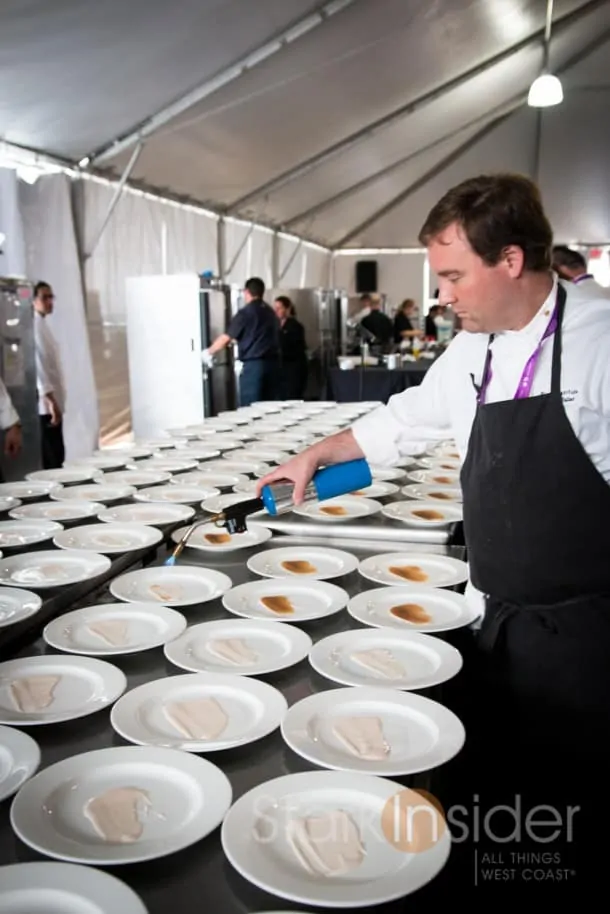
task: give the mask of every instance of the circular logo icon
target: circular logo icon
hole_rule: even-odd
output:
[[[397,850],[407,853],[423,853],[434,847],[443,837],[447,829],[445,816],[441,805],[435,797],[426,791],[405,788],[390,798],[386,803],[382,812],[381,822],[383,834],[388,842]]]

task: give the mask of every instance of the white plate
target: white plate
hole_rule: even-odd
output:
[[[246,499],[244,493],[238,492],[234,492],[206,499],[202,502],[201,507],[205,512],[212,514],[216,514],[220,513],[230,506],[242,502]]]
[[[126,458],[124,453],[112,452],[112,454],[102,455],[94,455],[84,458],[79,458],[65,465],[69,467],[83,467],[106,471],[117,470],[125,466]]]
[[[77,522],[83,519],[94,517],[105,507],[101,502],[76,501],[72,502],[43,502],[26,505],[16,508],[8,515],[15,520],[44,519],[57,522],[64,525]]]
[[[370,467],[372,478],[374,482],[394,482],[403,479],[406,475],[406,471],[402,469],[394,467]]]
[[[256,489],[258,484],[258,480],[248,480],[240,483],[234,486],[234,492],[244,495],[256,496]]]
[[[135,500],[143,502],[164,502],[182,504],[191,504],[200,503],[202,499],[220,494],[219,490],[211,486],[207,488],[202,486],[186,486],[178,484],[169,484],[161,486],[157,486],[140,490],[134,496]]]
[[[0,802],[15,793],[37,770],[40,764],[41,755],[39,746],[29,735],[13,727],[5,726],[0,726]],[[3,892],[2,868],[0,868],[0,899]],[[0,900],[0,910],[1,912],[4,904]]]
[[[251,457],[255,463],[260,461],[273,464],[282,464],[286,462],[290,459],[290,454],[284,451],[277,450],[269,447],[259,446],[254,445],[246,448],[239,452],[239,457]]]
[[[104,872],[90,867],[53,862],[35,862],[9,865],[0,868],[0,895],[7,899],[8,909],[0,902],[1,914],[74,914],[147,914],[147,909],[134,891],[115,877]]]
[[[53,490],[59,488],[58,483],[29,481],[17,481],[19,482],[4,483],[0,484],[0,497],[10,497],[21,500],[39,499],[44,498],[50,494]]]
[[[148,682],[128,692],[114,706],[111,712],[111,723],[116,732],[128,741],[141,745],[161,746],[191,752],[213,752],[245,745],[260,740],[278,728],[287,710],[287,701],[279,690],[259,680],[244,676],[212,673],[185,673]],[[187,736],[168,716],[174,703],[212,701],[216,706],[215,718],[212,722],[216,729],[211,737]]]
[[[85,551],[57,549],[20,554],[0,560],[0,584],[19,587],[25,585],[36,590],[66,585],[93,579],[107,572],[111,566],[111,561],[105,556]]]
[[[272,531],[266,527],[256,524],[249,523],[246,532],[235,534],[229,534],[227,530],[211,523],[201,525],[195,529],[189,538],[186,547],[206,552],[226,553],[255,547],[268,541],[272,536]],[[186,526],[172,532],[172,539],[177,544],[190,527]],[[222,536],[223,541],[219,542],[208,538]]]
[[[389,688],[373,687],[332,689],[314,694],[292,705],[283,720],[281,729],[284,740],[293,751],[310,762],[325,768],[388,777],[401,777],[434,769],[446,763],[460,752],[465,742],[465,728],[457,716],[443,705],[417,694]],[[337,733],[338,722],[360,718],[377,721],[381,731],[381,745],[368,758],[349,746]]]
[[[377,481],[368,486],[350,494],[354,497],[365,497],[375,499],[396,494],[400,491],[399,486],[390,482]]]
[[[126,689],[126,677],[122,671],[108,662],[92,658],[47,655],[26,657],[0,663],[0,723],[34,726],[78,719],[96,712],[113,703]],[[20,698],[14,687],[18,681],[34,679],[33,687],[38,693],[32,703]],[[27,682],[20,689],[26,690]]]
[[[142,568],[120,576],[110,583],[110,591],[115,598],[128,602],[145,602],[170,606],[179,606],[196,605],[219,598],[232,587],[232,581],[226,574],[202,567],[183,565]]]
[[[352,908],[369,907],[405,897],[431,881],[443,868],[450,854],[451,840],[448,828],[438,828],[438,838],[427,851],[408,853],[394,846],[383,833],[384,812],[393,807],[395,797],[405,789],[402,785],[385,778],[331,771],[315,771],[276,778],[253,788],[235,802],[225,817],[221,831],[222,847],[229,862],[242,877],[267,892],[293,902],[327,908]],[[295,854],[287,832],[289,823],[297,819],[340,812],[348,815],[357,828],[364,851],[364,859],[360,865],[339,876],[329,877],[312,875]]]
[[[43,637],[46,643],[57,649],[68,653],[103,656],[130,654],[165,645],[169,641],[180,636],[186,627],[186,619],[179,613],[164,606],[153,606],[149,603],[109,603],[90,606],[64,614],[50,622],[43,630]],[[114,623],[113,628],[100,628],[99,624]]]
[[[18,499],[11,496],[2,496],[0,499],[0,513],[3,513],[18,509],[21,505],[21,501]]]
[[[430,455],[437,459],[445,459],[445,458],[457,460],[461,459],[457,446],[455,441],[450,441],[439,444],[430,450]]]
[[[348,603],[348,612],[356,620],[370,626],[397,629],[403,631],[439,632],[453,630],[472,624],[479,617],[480,612],[472,607],[464,595],[452,591],[429,587],[419,587],[415,585],[404,585],[367,590],[354,596]],[[392,610],[406,605],[414,608],[419,622],[412,615],[407,620],[396,615]]]
[[[27,474],[25,478],[30,481],[47,482],[67,485],[72,484],[85,483],[101,476],[101,471],[92,468],[62,467],[61,468],[40,470]]]
[[[125,459],[130,461],[143,459],[151,456],[153,452],[149,447],[130,446],[117,448],[105,448],[94,452],[95,456],[120,458]]]
[[[145,469],[138,469],[118,471],[107,473],[97,479],[96,482],[113,485],[123,485],[132,486],[138,488],[158,485],[170,481],[172,477],[170,473],[165,471],[156,471]]]
[[[413,690],[429,688],[451,679],[461,670],[463,663],[461,653],[441,639],[416,632],[369,628],[341,632],[318,641],[311,651],[309,657],[310,664],[319,674],[332,681],[347,686],[366,686]]]
[[[180,456],[175,459],[167,459],[164,457],[153,457],[137,463],[130,463],[126,466],[128,470],[138,471],[142,469],[153,471],[157,471],[168,472],[172,474],[178,474],[196,470],[198,466],[196,459],[189,460],[188,458],[182,459]]]
[[[422,527],[440,527],[461,521],[463,516],[460,505],[450,504],[443,505],[435,501],[429,502],[421,500],[410,500],[393,502],[383,506],[382,513],[390,519],[403,522],[411,526]]]
[[[138,440],[137,445],[149,449],[155,452],[159,450],[170,450],[176,447],[177,443],[175,439],[168,436],[163,438],[153,439]]]
[[[293,666],[306,658],[312,646],[311,638],[297,627],[281,623],[258,620],[248,621],[240,619],[207,622],[191,626],[179,637],[166,645],[164,651],[166,658],[177,667],[192,672],[232,673],[249,676],[267,674]],[[232,641],[230,645],[218,643]]]
[[[122,554],[129,552],[152,547],[162,541],[163,535],[159,529],[134,523],[111,523],[104,524],[96,523],[91,525],[81,526],[68,530],[63,531],[54,537],[54,544],[60,548],[67,549],[89,550],[102,554]]]
[[[196,510],[192,506],[169,503],[136,503],[131,504],[120,505],[102,510],[98,513],[98,519],[106,523],[141,524],[148,526],[163,526],[192,520]]]
[[[356,496],[342,496],[321,501],[309,502],[292,508],[294,513],[314,520],[332,523],[339,523],[374,515],[380,511],[382,506],[379,502],[367,498]],[[339,510],[340,514],[328,513]]]
[[[358,566],[359,573],[368,580],[387,585],[399,585],[412,584],[416,586],[445,587],[453,586],[468,581],[468,567],[465,562],[447,556],[413,552],[409,552],[376,554],[365,559]],[[425,578],[419,580],[407,577],[389,570],[391,568],[404,568],[413,569],[413,574]]]
[[[134,495],[137,491],[135,487],[126,485],[110,485],[103,483],[95,483],[91,485],[65,487],[58,487],[50,492],[50,496],[53,500],[60,501],[81,500],[96,502],[100,502],[106,504],[128,498]]]
[[[192,472],[176,477],[172,477],[172,483],[193,486],[202,486],[211,487],[219,489],[228,489],[240,483],[248,481],[246,476],[242,474],[230,473],[223,473],[214,469],[209,472],[205,470],[205,466],[201,466],[201,470]]]
[[[10,521],[0,521],[0,549],[11,549],[22,548],[48,540],[63,530],[62,525],[55,522],[47,521],[8,520]]]
[[[223,605],[229,612],[245,618],[278,622],[304,622],[322,618],[337,613],[346,607],[349,597],[345,590],[327,582],[314,580],[304,582],[282,578],[280,579],[248,582],[233,588],[223,596]],[[261,599],[280,596],[287,598],[290,604],[287,612],[277,612],[263,604]]]
[[[38,595],[29,591],[11,587],[0,587],[0,628],[14,624],[30,617],[39,611],[42,605],[42,598]]]
[[[432,501],[441,505],[449,503],[460,504],[462,501],[462,492],[460,487],[439,486],[420,484],[410,484],[401,489],[402,494],[410,498],[427,501]]]
[[[446,471],[453,473],[459,472],[461,468],[461,464],[459,459],[435,457],[422,457],[417,458],[417,462],[420,467],[442,473]]]
[[[225,775],[212,763],[183,752],[160,748],[120,747],[98,750],[70,757],[44,769],[25,784],[11,806],[11,824],[18,837],[33,849],[47,856],[78,863],[106,865],[117,865],[161,858],[194,844],[208,835],[220,824],[232,801],[231,785]],[[138,792],[137,817],[144,830],[134,842],[105,841],[85,813],[86,805],[110,791],[130,787]],[[124,914],[123,908],[115,907],[112,914]],[[42,816],[41,809],[46,809],[50,815]]]
[[[221,466],[229,471],[233,471],[242,474],[248,474],[262,477],[268,474],[273,468],[270,464],[256,461],[256,463],[253,458],[248,456],[234,459],[231,453],[231,457],[224,457],[221,464],[215,464],[215,469],[219,469]]]
[[[276,578],[288,578],[304,580],[325,580],[346,575],[356,570],[358,566],[358,559],[351,554],[337,549],[318,547],[301,546],[297,547],[274,548],[263,551],[248,559],[247,566],[253,572],[262,576]],[[286,562],[305,562],[309,567],[298,572],[285,567]]]
[[[440,487],[449,487],[456,488],[460,487],[460,472],[450,471],[422,470],[412,470],[407,474],[409,479],[415,483]]]

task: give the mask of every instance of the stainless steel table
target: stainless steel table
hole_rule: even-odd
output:
[[[268,895],[252,886],[235,872],[224,858],[218,829],[206,839],[188,849],[157,861],[108,869],[139,893],[151,914],[190,914],[203,909],[224,914],[305,909]],[[316,769],[289,750],[278,731],[263,740],[236,750],[210,754],[209,758],[225,772],[231,781],[235,800],[253,787],[267,780],[290,773]],[[30,731],[42,748],[42,768],[70,756],[102,748],[127,745],[110,727],[109,709],[75,722],[34,728]],[[346,535],[342,525],[322,538],[310,535],[303,538],[276,536],[263,548],[300,543],[343,546],[360,558],[383,551],[407,548],[404,537],[396,527],[396,539],[380,542],[374,535],[364,541]],[[161,648],[135,655],[109,658],[128,677],[128,689],[161,677],[178,675],[182,672],[165,660]],[[263,678],[281,690],[290,705],[312,693],[333,688],[334,684],[322,678],[305,661],[294,667]],[[0,805],[0,860],[2,864],[43,859],[20,842],[12,831],[9,820],[10,799]],[[376,914],[397,914],[405,909],[421,911],[429,908],[432,894],[446,890],[452,876],[448,865],[433,883],[407,899],[388,905],[365,909]],[[257,549],[215,557],[214,567],[229,575],[235,585],[257,578],[246,569],[246,559]],[[335,616],[303,625],[314,641],[345,629],[361,627],[343,610]],[[220,601],[196,607],[185,607],[183,611],[190,624],[229,617]],[[408,550],[464,557],[460,547],[424,542],[409,542]],[[99,588],[65,606],[61,612],[111,599],[106,581]],[[377,586],[355,574],[333,581],[347,590],[350,595]],[[14,656],[23,656],[54,653],[38,634]],[[209,554],[187,548],[180,559],[181,564],[210,565]],[[404,779],[402,783],[434,789],[434,771],[414,779]],[[143,560],[150,564],[161,564],[168,555],[168,544]],[[460,648],[468,633],[462,630],[442,635]],[[444,701],[444,687],[425,693]]]

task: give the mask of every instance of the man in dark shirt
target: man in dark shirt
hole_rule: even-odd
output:
[[[273,399],[276,393],[279,347],[279,323],[273,310],[263,299],[265,285],[262,279],[254,277],[248,280],[244,288],[244,298],[246,303],[232,319],[226,332],[220,335],[203,354],[203,360],[210,365],[214,355],[233,342],[238,344],[238,357],[242,364],[239,384],[240,388],[240,406],[247,406],[254,402]]]
[[[385,346],[391,342],[393,338],[393,325],[391,320],[381,309],[381,300],[376,296],[362,296],[361,300],[363,304],[367,304],[370,309],[369,313],[362,318],[361,325],[373,335],[378,345]]]

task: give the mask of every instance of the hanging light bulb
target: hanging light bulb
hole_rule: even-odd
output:
[[[562,84],[558,77],[549,73],[544,73],[536,78],[531,85],[528,96],[528,105],[532,107],[550,107],[560,104],[564,99]]]
[[[544,40],[544,61],[541,75],[534,80],[530,87],[528,97],[528,106],[541,108],[559,105],[563,100],[563,89],[559,78],[549,72],[549,62],[550,46],[553,12],[553,0],[547,0],[546,22]]]

